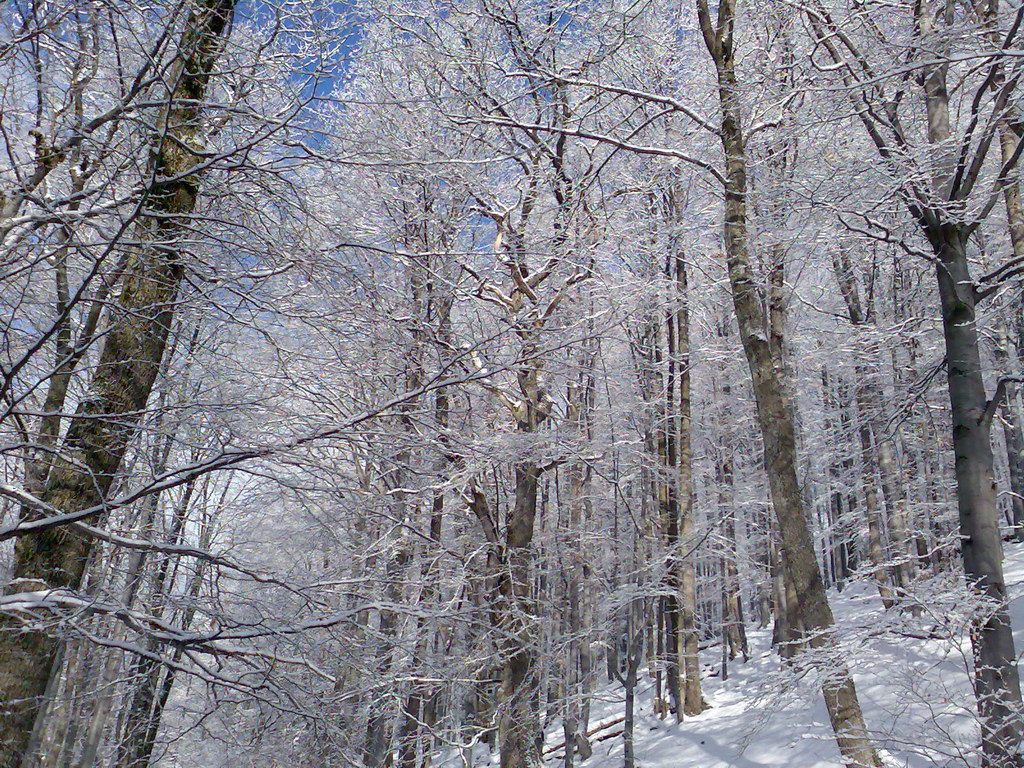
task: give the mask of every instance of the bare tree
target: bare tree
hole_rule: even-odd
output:
[[[176,60],[169,73],[170,91],[154,134],[148,193],[143,199],[146,210],[138,226],[142,244],[127,260],[120,293],[110,316],[103,350],[86,396],[65,437],[61,457],[51,463],[41,494],[24,507],[28,519],[54,513],[70,513],[102,505],[148,400],[167,342],[177,292],[186,268],[175,245],[186,217],[196,208],[202,163],[197,151],[202,145],[201,110],[234,7],[233,2],[208,2],[189,9]],[[0,723],[0,765],[19,766],[60,642],[46,630],[18,631],[19,620],[8,614],[4,616],[5,631],[0,636],[0,698],[8,707]],[[79,586],[89,557],[91,538],[64,528],[55,528],[19,538],[14,574],[17,591],[29,594]]]
[[[903,165],[898,158],[917,156],[912,119],[903,116],[904,106],[881,119],[875,109],[887,96],[875,86],[864,87],[864,78],[876,80],[875,67],[848,33],[832,38],[838,28],[832,14],[818,3],[806,8],[811,28],[839,70],[854,109],[881,158],[893,164],[895,172],[915,170],[900,179],[900,194],[932,251],[924,256],[932,262],[939,294],[944,335],[960,523],[961,553],[968,582],[990,605],[980,613],[975,634],[976,686],[985,757],[995,766],[1017,764],[1022,736],[1020,687],[1002,567],[1002,546],[996,500],[993,453],[990,438],[992,419],[1006,392],[1007,381],[1001,382],[990,400],[986,391],[977,323],[977,306],[998,284],[1018,272],[1018,259],[1011,259],[980,278],[973,277],[967,248],[969,240],[1001,197],[1008,177],[1017,164],[1021,145],[1001,159],[994,179],[986,183],[988,151],[996,140],[1017,85],[1018,73],[1007,69],[1003,54],[1016,35],[1018,25],[994,11],[990,20],[998,45],[972,88],[970,116],[960,131],[951,110],[948,81],[956,36],[954,7],[915,6],[911,23],[915,37],[908,56],[920,69],[920,99],[924,107],[923,146],[928,148],[919,168],[914,159]],[[904,90],[903,76],[887,77],[896,91]],[[982,123],[983,104],[990,117]]]
[[[797,459],[794,417],[780,348],[769,343],[767,323],[748,254],[746,223],[746,177],[745,146],[734,55],[736,8],[734,1],[719,4],[717,19],[713,19],[706,2],[699,0],[697,7],[705,43],[716,67],[722,118],[721,137],[725,158],[725,248],[733,300],[743,345],[748,359],[764,444],[764,459],[783,550],[781,556],[788,581],[792,583],[809,644],[816,649],[831,645],[834,621],[816,559],[796,474]],[[838,667],[823,684],[824,697],[842,756],[849,768],[881,765],[867,732],[852,676],[839,661]]]

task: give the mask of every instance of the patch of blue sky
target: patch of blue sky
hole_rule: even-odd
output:
[[[293,55],[288,84],[295,88],[294,97],[302,106],[293,124],[304,129],[304,143],[313,148],[322,147],[328,134],[327,123],[337,112],[335,94],[347,79],[353,57],[363,37],[363,27],[348,1],[325,2],[316,0],[240,0],[236,10],[235,23],[274,34],[277,48]]]

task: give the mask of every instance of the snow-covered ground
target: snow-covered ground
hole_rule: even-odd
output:
[[[853,670],[868,724],[889,765],[910,768],[945,766],[977,766],[978,732],[968,675],[970,651],[956,597],[942,596],[946,589],[959,590],[956,582],[931,585],[937,600],[921,595],[926,607],[920,617],[886,615],[871,582],[856,583],[830,597],[842,638],[842,658]],[[822,768],[841,765],[820,691],[820,678],[815,668],[782,669],[778,656],[770,651],[770,630],[750,631],[751,660],[731,663],[726,683],[719,678],[719,646],[703,651],[705,700],[712,706],[705,712],[678,724],[652,715],[652,686],[645,674],[638,692],[635,754],[638,768]],[[582,768],[609,768],[623,765],[623,737],[600,738],[621,730],[624,696],[620,686],[603,686],[594,701],[591,727],[619,722],[593,734],[594,753]],[[1011,590],[1018,649],[1024,646],[1024,546],[1007,545],[1006,575]],[[561,727],[554,722],[547,739],[546,764],[561,764]]]

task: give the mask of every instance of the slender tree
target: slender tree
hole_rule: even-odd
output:
[[[788,581],[792,583],[801,618],[813,648],[827,647],[833,643],[833,618],[818,565],[796,474],[797,459],[794,419],[788,388],[783,380],[785,366],[778,349],[769,344],[767,323],[748,254],[746,211],[746,175],[745,146],[735,65],[735,43],[736,3],[731,1],[719,4],[717,19],[713,19],[706,1],[698,0],[697,8],[703,37],[717,71],[721,116],[721,137],[725,158],[725,248],[733,300],[742,341],[750,369],[764,447],[764,459],[782,546],[781,557]],[[843,759],[849,768],[862,768],[882,765],[868,736],[852,676],[839,661],[839,668],[822,684],[825,701]]]

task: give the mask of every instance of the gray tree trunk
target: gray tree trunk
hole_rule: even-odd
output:
[[[952,433],[960,526],[961,554],[968,583],[987,603],[972,633],[975,661],[975,686],[982,731],[982,751],[992,768],[1013,768],[1022,764],[1021,743],[1024,732],[1020,683],[1002,567],[1003,557],[991,440],[991,424],[1001,391],[989,402],[986,392],[979,345],[976,311],[977,294],[967,255],[967,242],[970,232],[966,225],[946,220],[941,208],[934,210],[919,207],[919,221],[937,259],[936,270],[945,340],[947,380],[952,414]],[[947,80],[948,64],[942,63],[922,70],[929,144],[942,150],[932,170],[932,194],[945,201],[958,192],[952,151]],[[934,8],[923,5],[916,9],[916,21],[924,40],[944,45],[937,36],[944,17],[936,16]]]
[[[986,396],[978,341],[973,284],[968,268],[965,237],[952,226],[929,232],[941,263],[936,268],[940,296],[947,356],[947,375],[951,407],[962,556],[967,582],[987,603],[972,635],[975,655],[975,687],[982,724],[982,748],[992,768],[1008,768],[1021,765],[1020,749],[1024,726],[1021,720],[1021,694],[1013,636],[1007,606],[1007,594],[1002,565],[1003,556],[990,432],[994,408]]]
[[[761,295],[752,270],[748,247],[746,216],[746,158],[734,57],[735,0],[723,0],[719,5],[716,21],[712,21],[706,0],[696,0],[702,34],[717,69],[721,115],[721,137],[725,158],[725,214],[724,239],[734,306],[751,375],[759,423],[764,443],[764,456],[773,506],[778,522],[784,568],[795,593],[811,647],[820,648],[832,646],[834,621],[827,598],[805,513],[796,471],[797,462],[794,417],[784,376],[784,365],[770,345]],[[838,663],[823,685],[823,694],[841,754],[848,768],[866,768],[882,766],[867,733],[852,676],[842,663]]]

